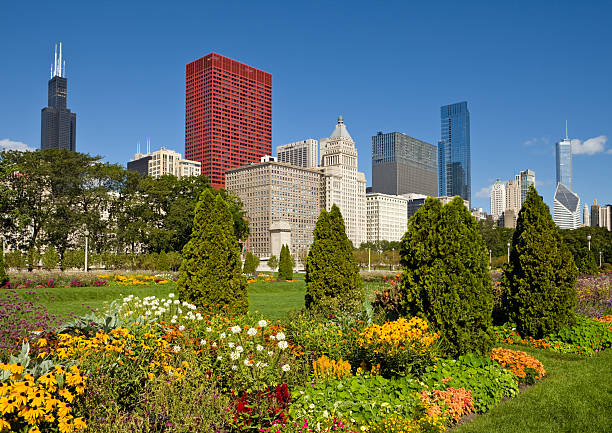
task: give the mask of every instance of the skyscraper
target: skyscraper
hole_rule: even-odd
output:
[[[590,219],[591,221],[590,214],[590,210],[587,204],[584,204],[583,213],[583,226],[590,226],[591,224]]]
[[[65,60],[62,59],[62,45],[60,42],[59,47],[59,58],[56,44],[55,51],[54,63],[51,68],[50,79],[48,83],[48,106],[41,110],[41,149],[55,148],[76,151],[76,113],[72,113],[67,107],[67,84]]]
[[[353,140],[348,132],[342,116],[339,116],[337,124],[331,136],[320,140],[321,145],[323,182],[325,193],[325,201],[322,205],[328,212],[334,204],[338,206],[344,219],[347,235],[355,247],[359,247],[362,243],[366,242],[366,184],[365,175],[358,171],[357,151]]]
[[[496,182],[492,187],[490,193],[490,212],[494,219],[498,221],[504,212],[506,203],[506,190],[504,185],[498,178]]]
[[[557,226],[563,229],[577,229],[580,225],[580,200],[578,195],[572,192],[562,183],[558,182],[554,197],[553,218]]]
[[[567,123],[566,125],[566,136],[564,140],[556,143],[556,183],[562,183],[571,191],[573,191],[572,160],[571,140],[569,140],[567,132]]]
[[[436,196],[438,189],[436,146],[398,132],[385,133],[380,132],[372,138],[372,191],[394,195],[413,193],[425,194],[429,196]]]
[[[516,175],[515,179],[518,179],[520,187],[521,195],[521,199],[520,208],[525,201],[530,185],[535,185],[535,172],[529,169],[522,171],[517,175]]]
[[[505,194],[506,198],[506,203],[504,211],[511,210],[516,216],[519,213],[522,205],[521,199],[520,176],[514,180],[510,180],[506,182],[506,190]]]
[[[259,162],[262,156],[272,154],[272,75],[215,53],[211,53],[186,65],[185,134],[185,159],[201,162],[202,174],[206,175],[213,186],[218,188],[225,186],[225,171],[230,168],[237,167],[249,162]]]
[[[302,167],[317,167],[319,162],[317,154],[318,154],[318,141],[314,139],[307,139],[300,141],[278,146],[277,149],[277,156],[278,162],[283,162]]]
[[[453,196],[457,195],[471,203],[471,169],[470,146],[470,117],[466,101],[441,107],[441,139],[438,144],[438,183],[440,196]]]

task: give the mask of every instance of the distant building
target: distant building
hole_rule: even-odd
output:
[[[180,153],[162,147],[161,149],[152,153],[142,154],[139,148],[133,160],[127,163],[127,170],[136,171],[143,175],[150,176],[156,178],[165,175],[173,175],[179,178],[183,177],[196,176],[201,175],[201,164],[196,161],[192,161],[183,159]]]
[[[365,175],[358,171],[357,159],[358,155],[354,142],[347,129],[342,116],[339,116],[337,124],[331,136],[320,140],[321,146],[322,165],[320,169],[323,175],[324,195],[324,208],[329,211],[334,203],[338,206],[342,214],[345,223],[346,233],[353,246],[358,247],[366,241],[366,199],[365,195],[366,187]]]
[[[497,179],[496,183],[491,187],[490,196],[490,212],[496,222],[498,220],[502,217],[506,204],[506,189],[503,183],[498,179]]]
[[[372,138],[372,191],[394,195],[410,193],[416,193],[435,196],[438,191],[437,157],[435,146],[399,132],[384,133],[380,132]]]
[[[583,213],[583,226],[590,226],[590,210],[587,204],[584,204]]]
[[[466,101],[441,107],[441,139],[438,144],[438,176],[439,196],[461,196],[466,202],[471,202],[471,167],[470,144],[470,115]]]
[[[402,194],[401,196],[407,199],[407,217],[408,219],[414,215],[418,210],[425,202],[427,198],[427,195],[412,193],[407,194]]]
[[[520,176],[516,176],[515,180],[510,180],[506,182],[506,193],[505,191],[506,202],[504,211],[508,210],[512,210],[515,216],[519,213],[522,206],[520,180]]]
[[[612,231],[612,205],[608,204],[608,205],[599,207],[599,218],[598,222],[600,227],[607,228],[608,231]]]
[[[557,185],[556,191],[554,197],[553,218],[558,227],[565,229],[577,229],[580,225],[580,200],[577,194],[570,191],[564,184],[559,182]]]
[[[507,209],[504,211],[503,218],[503,227],[508,228],[516,228],[517,219],[517,215],[514,210],[515,209]]]
[[[262,155],[272,155],[272,75],[263,71],[215,53],[211,53],[186,65],[185,86],[185,159],[200,162],[202,174],[206,175],[214,188],[223,188],[225,184],[225,173],[228,168],[238,167],[250,162],[259,162]]]
[[[64,149],[76,151],[76,113],[71,112],[67,107],[67,83],[65,61],[62,60],[62,45],[60,42],[59,47],[59,59],[56,44],[55,51],[55,57],[54,64],[51,69],[51,77],[48,83],[48,106],[41,110],[41,149]]]
[[[442,205],[445,205],[451,202],[456,196],[443,196],[439,197],[436,197],[437,199],[441,201]],[[469,205],[469,201],[464,199],[463,202],[465,206],[468,210],[470,209]]]
[[[378,193],[366,194],[367,210],[367,242],[385,241],[400,241],[407,229],[407,199],[401,196]]]
[[[480,208],[475,208],[470,211],[470,212],[473,217],[477,220],[479,221],[482,220],[486,220],[488,217],[487,213],[482,210],[484,209]]]
[[[322,188],[323,176],[319,169],[294,166],[286,163],[270,161],[259,162],[228,170],[226,177],[226,188],[237,195],[241,200],[250,225],[250,234],[246,244],[248,249],[259,257],[266,258],[279,253],[281,243],[289,237],[289,247],[293,256],[302,251],[307,251],[313,241],[313,231],[322,207]]]
[[[522,171],[517,175],[515,176],[515,180],[518,180],[520,186],[521,194],[521,207],[525,200],[528,192],[530,185],[535,185],[535,172],[531,170],[527,169],[527,170]]]
[[[590,206],[590,225],[595,227],[599,226],[599,212],[600,208],[598,204],[597,205],[597,200],[594,200],[594,204]]]
[[[314,139],[308,139],[279,146],[277,148],[277,158],[279,162],[283,162],[302,167],[315,167],[319,165],[318,154],[318,141]]]
[[[568,137],[566,127],[566,136],[564,140],[556,143],[556,182],[564,185],[571,191],[573,191],[572,161],[572,156],[571,141]]]

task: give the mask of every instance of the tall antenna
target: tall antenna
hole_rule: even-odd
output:
[[[61,76],[66,77],[66,62],[64,59],[63,64],[63,75]]]
[[[565,130],[566,128],[566,132],[565,136],[566,135],[565,139],[568,140],[568,122],[566,119],[566,125],[564,126],[566,126]]]
[[[59,76],[62,77],[62,44],[60,41],[59,45],[60,49],[59,54],[59,61],[58,66],[59,72]]]
[[[54,64],[53,75],[54,77],[57,73],[57,44],[55,44],[55,51]]]
[[[137,152],[135,153],[140,154],[140,141],[137,141]]]

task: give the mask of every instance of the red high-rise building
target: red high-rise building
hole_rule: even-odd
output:
[[[202,174],[207,176],[214,187],[225,187],[225,170],[252,162],[259,162],[261,157],[272,153],[272,75],[215,53],[212,53],[186,65],[185,132],[185,159],[202,162]]]

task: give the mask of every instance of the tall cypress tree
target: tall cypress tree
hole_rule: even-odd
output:
[[[240,247],[234,235],[234,227],[232,217],[227,204],[220,195],[215,195],[207,188],[201,195],[195,209],[193,230],[190,239],[183,249],[182,255],[183,259],[181,266],[177,287],[180,298],[203,308],[209,309],[228,308],[231,312],[246,313],[248,309],[247,281],[242,272],[242,265],[240,259]]]
[[[0,249],[0,287],[7,283],[9,280],[5,267],[5,263],[3,253]],[[2,245],[0,245],[0,248],[2,248]]]
[[[334,204],[330,212],[322,209],[314,230],[314,241],[310,248],[306,265],[306,275],[305,279],[307,287],[305,299],[306,308],[314,311],[326,313],[335,313],[340,311],[351,312],[360,311],[363,307],[364,296],[358,266],[354,258],[352,245],[346,234],[344,222],[339,208]]]
[[[436,198],[429,198],[410,220],[408,229],[401,241],[401,263],[403,267],[402,286],[405,313],[425,318],[435,330],[439,332],[442,349],[447,355],[454,356],[474,351],[486,353],[492,346],[491,317],[493,305],[491,280],[488,270],[488,253],[475,220],[458,196],[444,207]]]
[[[502,278],[502,301],[506,319],[515,323],[520,334],[539,338],[557,331],[564,326],[569,326],[576,322],[573,311],[577,301],[575,286],[578,273],[572,255],[561,238],[559,230],[553,221],[549,208],[531,185],[518,217],[516,230],[513,235],[509,263]]]
[[[281,249],[280,256],[279,265],[278,280],[293,280],[293,263],[288,246],[284,244]]]

